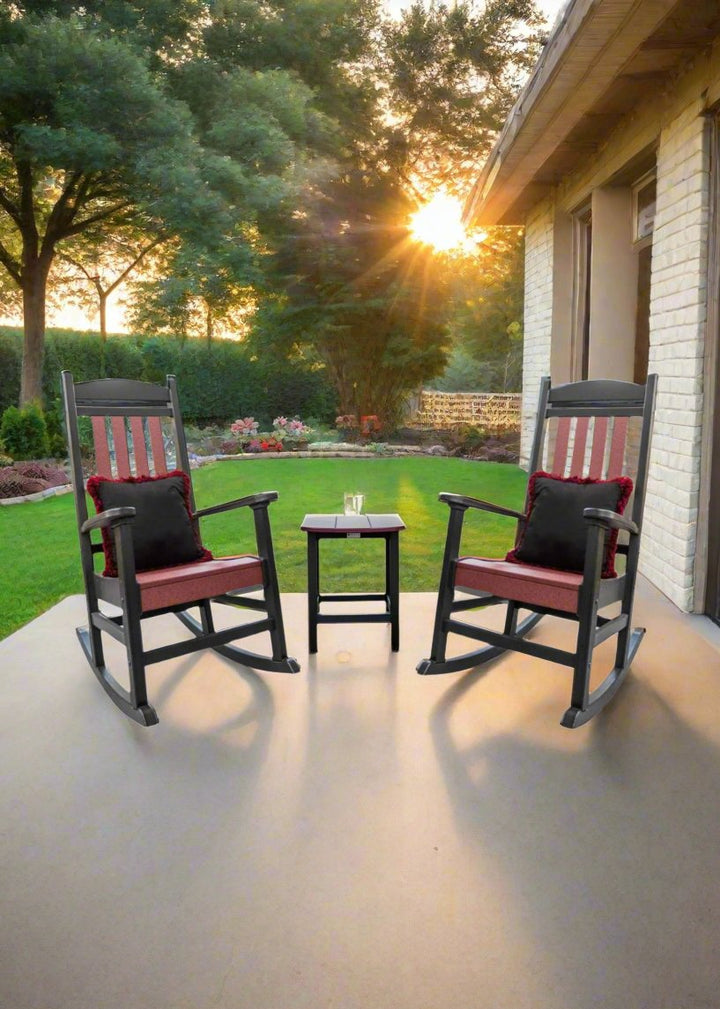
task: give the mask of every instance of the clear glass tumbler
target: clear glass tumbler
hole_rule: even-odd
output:
[[[344,515],[361,515],[363,512],[365,495],[357,492],[345,492],[344,497]]]

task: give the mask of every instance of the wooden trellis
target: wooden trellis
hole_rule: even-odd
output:
[[[442,430],[467,425],[485,429],[491,432],[518,430],[520,426],[521,406],[521,393],[453,393],[423,390],[420,395],[419,409],[409,422],[411,427]]]

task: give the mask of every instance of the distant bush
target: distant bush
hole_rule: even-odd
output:
[[[0,425],[0,436],[7,452],[16,460],[26,460],[46,458],[50,451],[47,427],[42,410],[37,404],[31,403],[20,409],[12,405],[4,411]]]

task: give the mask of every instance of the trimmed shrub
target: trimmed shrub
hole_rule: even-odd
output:
[[[6,449],[15,460],[22,460],[46,458],[49,454],[49,441],[46,423],[41,409],[36,403],[30,403],[21,410],[13,406],[7,408],[3,414],[0,424],[0,434]]]
[[[58,400],[53,403],[52,407],[46,411],[45,416],[49,442],[49,455],[53,458],[64,458],[67,454],[67,445],[64,428],[64,422],[61,402]]]
[[[99,334],[66,330],[47,329],[43,367],[43,399],[53,455],[64,456],[65,448],[61,417],[61,371],[69,370],[77,383],[109,376],[164,383],[167,373],[177,377],[185,423],[206,427],[213,424],[225,425],[238,416],[253,415],[266,430],[277,415],[311,417],[330,424],[337,412],[336,396],[325,369],[307,361],[269,355],[258,357],[250,354],[242,342],[217,340],[208,345],[205,340],[159,336],[145,337],[129,335],[110,335],[104,345]],[[22,330],[3,327],[0,331],[0,413],[9,406],[16,406],[19,398],[22,354]]]

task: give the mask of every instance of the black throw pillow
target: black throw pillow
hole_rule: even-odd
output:
[[[518,545],[506,555],[506,560],[580,573],[584,567],[588,525],[583,516],[584,508],[608,509],[622,514],[632,492],[633,484],[629,477],[620,477],[608,480],[595,480],[591,478],[566,478],[540,471],[531,476],[529,483],[529,505],[526,523]],[[617,545],[617,529],[607,534],[602,577],[616,577],[614,562]]]
[[[181,470],[175,470],[163,476],[131,478],[115,480],[94,476],[87,481],[87,489],[99,512],[112,508],[130,506],[135,507],[136,515],[132,525],[132,533],[136,570],[141,571],[162,568],[212,558],[212,554],[203,548],[191,520],[189,478]],[[109,529],[102,529],[105,564],[104,575],[114,577],[118,574],[113,538]]]

